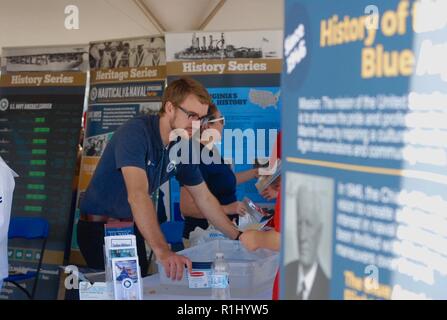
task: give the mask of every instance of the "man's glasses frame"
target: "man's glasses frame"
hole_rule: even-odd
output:
[[[186,110],[186,109],[179,105],[176,105],[176,107],[186,114],[189,120],[198,121],[202,124],[208,119],[208,115],[207,115],[200,117],[197,113]]]

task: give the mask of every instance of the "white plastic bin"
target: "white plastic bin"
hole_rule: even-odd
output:
[[[177,253],[189,257],[193,263],[211,263],[214,259],[217,252],[224,252],[224,257],[230,266],[230,290],[232,298],[245,297],[249,297],[255,294],[272,288],[273,282],[278,268],[279,254],[271,250],[261,249],[251,252],[245,249],[239,241],[225,240],[216,240],[192,247]],[[172,292],[178,294],[201,295],[211,295],[211,289],[189,289],[187,277],[185,275],[181,281],[174,281],[167,277],[163,267],[157,260],[161,286]]]

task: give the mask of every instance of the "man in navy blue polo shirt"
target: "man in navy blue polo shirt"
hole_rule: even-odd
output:
[[[148,242],[158,259],[163,265],[169,278],[182,280],[185,264],[190,271],[192,267],[190,260],[171,251],[161,231],[152,199],[157,199],[158,188],[171,177],[175,176],[189,191],[199,209],[205,214],[207,219],[231,239],[237,239],[240,233],[227,217],[215,197],[211,194],[202,178],[198,165],[190,163],[179,163],[177,159],[170,159],[170,150],[178,141],[171,141],[173,131],[182,131],[189,139],[192,135],[193,121],[200,121],[206,117],[211,99],[205,88],[198,82],[189,78],[181,78],[171,83],[165,90],[160,114],[155,116],[146,115],[133,118],[120,127],[115,133],[105,149],[88,188],[81,201],[81,216],[78,226],[78,242],[81,252],[90,268],[104,269],[103,245],[104,241],[104,223],[115,221],[134,221],[136,225],[137,246],[142,275],[147,273],[147,261],[144,240]]]

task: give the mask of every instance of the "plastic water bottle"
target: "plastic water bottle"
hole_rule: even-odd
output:
[[[229,264],[225,261],[223,253],[217,253],[212,267],[213,274],[212,272],[212,299],[221,300],[225,300],[230,299],[229,276]]]

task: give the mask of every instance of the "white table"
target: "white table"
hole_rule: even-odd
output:
[[[201,290],[199,289],[184,289],[185,294],[179,294],[174,288],[170,289],[165,288],[160,285],[159,273],[143,278],[143,299],[146,300],[207,300],[212,298],[210,296],[198,295],[195,290]],[[272,292],[273,282],[272,287],[265,291],[257,294],[253,296],[240,298],[236,298],[234,299],[249,300],[271,300],[272,296]]]

